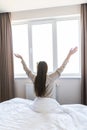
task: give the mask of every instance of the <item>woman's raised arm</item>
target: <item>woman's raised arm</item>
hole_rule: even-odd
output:
[[[34,82],[35,78],[35,76],[27,66],[22,56],[18,54],[14,54],[16,57],[20,59],[24,70],[29,78]]]
[[[73,54],[77,52],[78,48],[79,47],[74,47],[76,48],[71,48],[69,52],[61,66],[53,73],[49,75],[53,80],[58,78],[61,74],[66,66],[70,58]]]

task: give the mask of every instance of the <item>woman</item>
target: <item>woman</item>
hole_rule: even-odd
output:
[[[54,82],[58,77],[59,79],[59,77],[63,71],[70,58],[78,49],[76,46],[74,49],[70,49],[70,50],[66,58],[63,63],[54,73],[47,75],[48,66],[47,66],[46,62],[43,61],[39,62],[38,66],[37,67],[37,75],[35,75],[31,72],[32,71],[28,69],[21,55],[17,54],[15,54],[16,57],[21,59],[21,62],[25,71],[28,76],[32,81],[34,84],[34,88],[36,96],[39,97],[55,98],[55,86]]]

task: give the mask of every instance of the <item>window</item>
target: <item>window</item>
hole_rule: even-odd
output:
[[[73,47],[78,46],[78,48],[80,43],[79,38],[80,38],[79,35],[79,20],[77,19],[73,19],[69,20],[65,19],[66,20],[58,21],[57,22],[57,46],[58,60],[57,58],[58,66],[60,66],[62,64],[63,60],[71,47]],[[80,50],[79,48],[77,53],[76,53],[70,58],[69,63],[66,67],[63,72],[63,74],[68,74],[73,75],[73,74],[75,75],[79,75],[80,70],[80,66],[79,62],[80,64],[79,57],[79,50]]]
[[[53,70],[53,56],[52,43],[53,45],[52,40],[52,24],[41,24],[39,25],[32,25],[32,40],[33,56],[33,68],[35,73],[36,71],[36,63],[40,61],[46,61],[49,67],[48,70],[49,68],[49,72],[52,72]]]
[[[68,16],[70,17],[59,18],[51,20],[45,20],[31,21],[24,23],[13,24],[12,26],[13,38],[13,47],[14,53],[18,53],[22,55],[28,67],[30,67],[33,72],[36,72],[37,67],[37,63],[40,61],[46,61],[48,65],[48,72],[52,72],[56,70],[55,69],[61,65],[65,58],[68,53],[69,49],[72,47],[78,46],[78,52],[74,55],[71,58],[63,73],[63,75],[67,76],[80,76],[80,30],[79,32],[80,28],[79,23],[80,23],[79,16]],[[21,64],[19,60],[20,59],[18,59],[14,57],[14,68],[15,76],[25,76],[25,73]]]
[[[13,41],[13,51],[14,53],[22,55],[25,60],[26,63],[29,67],[29,54],[28,39],[28,25],[27,24],[24,24],[20,25],[13,25],[12,27]],[[25,76],[25,71],[24,73],[21,63],[20,65],[20,60],[15,57],[14,58],[14,70],[15,76]]]

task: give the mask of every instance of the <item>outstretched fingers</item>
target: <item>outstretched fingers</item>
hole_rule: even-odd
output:
[[[22,59],[22,56],[18,54],[13,53],[15,54],[14,55],[18,58]]]

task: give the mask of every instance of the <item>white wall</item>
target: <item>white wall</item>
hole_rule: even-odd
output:
[[[60,85],[57,86],[56,93],[56,97],[57,101],[61,104],[75,104],[73,103],[77,104],[81,103],[81,85],[80,78],[72,78],[74,79],[69,78],[65,79],[67,78],[63,79],[65,78],[61,78],[58,80],[58,84]],[[26,86],[25,88],[26,83],[33,83],[28,79],[15,79],[15,97],[26,98]],[[32,89],[31,87],[29,93],[31,93],[31,89]],[[34,96],[33,94],[32,97]]]
[[[57,87],[57,99],[60,103],[61,104],[77,104],[81,103],[81,79],[79,78],[64,78],[66,79],[63,78],[61,79],[60,80],[59,87]]]
[[[43,9],[31,10],[27,11],[13,12],[11,13],[12,17],[12,21],[20,20],[18,21],[22,20],[22,21],[27,19],[28,20],[40,19],[47,18],[51,18],[60,16],[64,15],[62,16],[66,15],[79,14],[80,12],[80,5],[73,5],[75,6],[70,6],[58,7]]]

